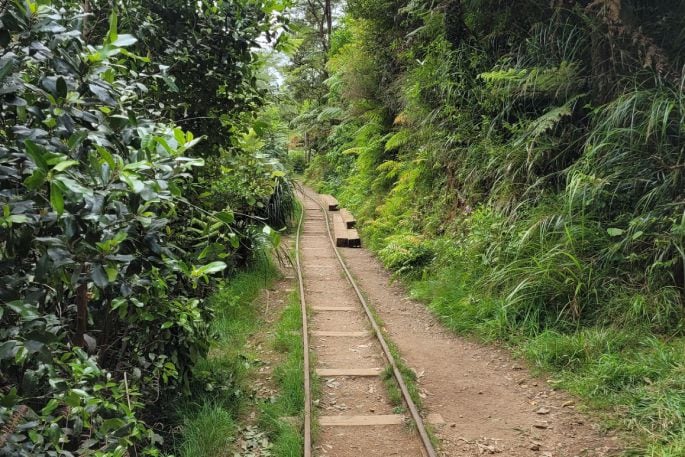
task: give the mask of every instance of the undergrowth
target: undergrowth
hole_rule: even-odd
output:
[[[579,396],[590,408],[607,412],[605,418],[609,426],[636,433],[639,439],[629,445],[628,455],[645,455],[665,457],[684,455],[683,447],[685,407],[685,338],[678,336],[670,337],[653,333],[648,322],[628,326],[612,325],[571,325],[567,322],[554,320],[552,316],[543,318],[531,306],[520,309],[484,286],[484,271],[470,267],[465,263],[450,261],[425,272],[421,280],[409,279],[412,295],[425,302],[446,326],[458,333],[469,335],[488,342],[502,341],[531,363],[534,368],[551,376],[555,384]]]
[[[233,444],[239,427],[239,416],[246,406],[250,370],[259,362],[246,348],[247,338],[259,327],[260,319],[254,302],[262,290],[274,282],[280,273],[265,253],[259,256],[253,266],[220,286],[210,300],[217,314],[211,325],[214,341],[207,357],[197,363],[191,394],[177,406],[176,415],[181,422],[180,431],[174,438],[176,451],[180,457],[214,457],[226,454]]]
[[[266,402],[260,405],[259,425],[271,435],[273,444],[272,452],[277,457],[301,457],[304,446],[303,436],[305,395],[304,388],[304,350],[302,334],[302,317],[299,290],[295,289],[289,296],[287,303],[274,327],[273,348],[284,356],[274,371],[274,378],[278,387],[278,395],[270,402]],[[302,206],[298,200],[295,204],[293,221],[299,220],[303,210]],[[311,378],[312,396],[318,395],[316,379]],[[291,260],[295,257],[294,248],[290,253]],[[314,366],[312,361],[309,366]]]
[[[302,323],[298,292],[293,292],[275,328],[274,346],[276,350],[284,354],[285,358],[275,369],[274,376],[279,389],[279,393],[272,403],[265,403],[261,405],[260,425],[274,436],[273,447],[274,455],[280,457],[300,457],[304,445],[302,431],[304,415],[303,345],[301,331]]]

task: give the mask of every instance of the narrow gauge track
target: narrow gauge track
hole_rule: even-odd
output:
[[[363,309],[365,317],[373,331],[373,336],[380,346],[385,360],[390,367],[400,390],[402,398],[409,412],[421,442],[422,451],[429,457],[437,457],[419,412],[411,397],[400,370],[362,292],[347,267],[335,243],[327,211],[317,197],[304,190],[300,190],[305,198],[315,203],[316,207],[310,207],[309,211],[319,211],[325,224],[325,230],[322,234],[328,238],[341,272],[354,291],[357,301]],[[301,255],[303,225],[308,209],[302,198],[302,210],[298,223],[295,247],[295,263],[299,288],[302,320],[304,359],[304,389],[305,393],[304,418],[304,457],[312,457],[312,395],[310,357],[310,335],[305,283]],[[336,416],[328,418],[328,425],[345,425],[345,419],[352,419],[353,425],[360,425],[366,421],[369,425],[380,424],[396,424],[397,415],[376,416]],[[327,369],[316,370],[320,375],[365,376],[374,373],[374,369],[345,370]],[[362,334],[365,332],[318,332],[331,336],[352,336],[356,333]],[[322,311],[351,310],[344,307],[318,307]],[[376,370],[376,375],[381,374]]]

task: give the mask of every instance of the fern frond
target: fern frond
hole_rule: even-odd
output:
[[[398,149],[406,144],[410,141],[411,137],[411,131],[407,130],[400,130],[389,138],[385,144],[385,151],[387,152]]]
[[[344,111],[342,108],[333,106],[327,106],[321,110],[317,117],[317,121],[320,122],[334,121],[338,121],[342,119],[344,115]]]
[[[544,94],[558,96],[571,93],[577,88],[581,86],[583,81],[578,63],[565,61],[555,67],[509,68],[502,68],[487,72],[481,73],[478,77],[483,80],[491,87],[500,91],[502,96],[534,96]]]
[[[563,119],[572,115],[576,104],[580,98],[584,96],[584,93],[571,98],[563,105],[549,109],[546,113],[534,120],[530,123],[526,132],[515,141],[515,144],[519,145],[523,143],[527,143],[527,148],[529,152],[535,145],[541,136],[551,131],[558,126]]]

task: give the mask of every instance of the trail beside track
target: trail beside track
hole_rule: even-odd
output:
[[[529,456],[556,457],[600,457],[618,454],[619,446],[617,438],[604,435],[593,421],[575,410],[574,399],[551,388],[544,380],[533,377],[521,363],[514,360],[506,351],[473,343],[455,336],[442,327],[424,306],[410,300],[399,286],[391,282],[389,276],[372,255],[364,249],[340,249],[340,253],[367,300],[375,309],[407,365],[416,372],[424,407],[422,412],[439,441],[439,456],[474,456],[497,454],[516,457]],[[319,418],[313,452],[314,456],[420,456],[427,455],[408,411],[391,400],[381,374],[387,364],[379,343],[352,286],[345,277],[330,241],[324,217],[329,217],[313,199],[318,197],[309,190],[305,190],[309,198],[303,198],[303,228],[300,239],[300,256],[304,295],[309,311],[310,350],[313,354],[312,371],[318,373],[320,394],[314,405],[314,416]]]

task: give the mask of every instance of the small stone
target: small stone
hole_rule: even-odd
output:
[[[562,407],[569,407],[574,405],[575,403],[574,401],[570,400],[571,401],[567,401],[562,404]]]
[[[549,408],[545,407],[542,407],[535,411],[535,412],[540,415],[545,415],[549,414],[551,410]]]
[[[452,428],[456,428],[457,424],[455,423],[451,423],[450,426]]]
[[[537,451],[539,451],[541,447],[541,443],[537,442],[533,442],[530,446],[530,450]]]
[[[532,425],[536,428],[541,429],[548,429],[549,427],[548,423],[546,422],[539,421]]]
[[[478,394],[481,395],[483,394],[483,391],[478,391]]]

